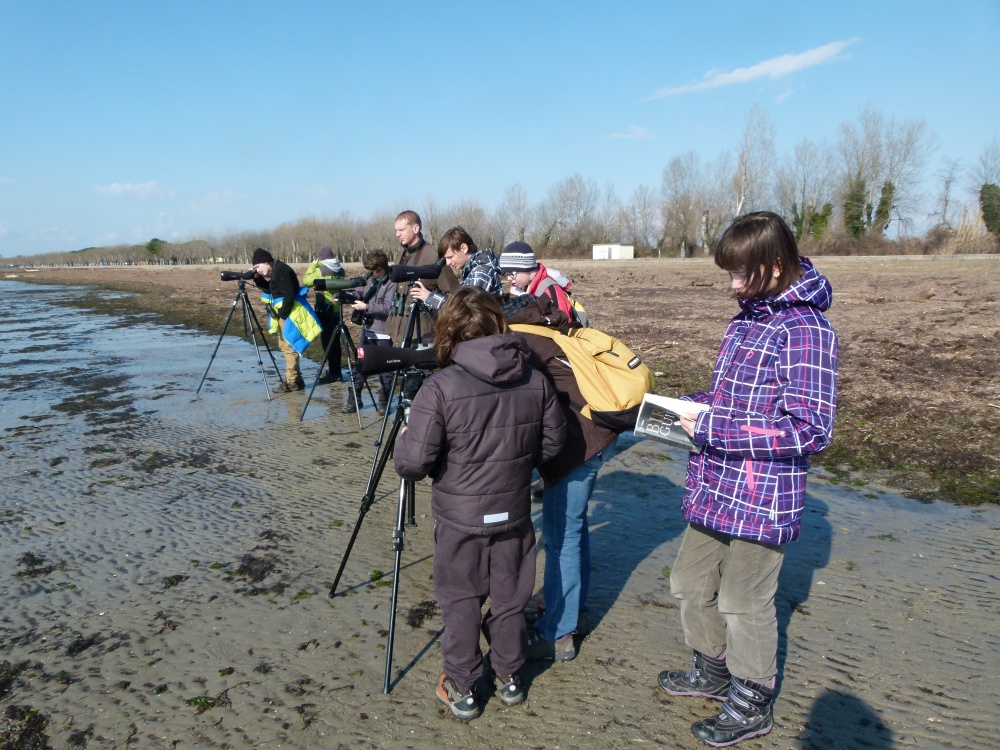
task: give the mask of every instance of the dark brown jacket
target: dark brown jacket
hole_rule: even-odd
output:
[[[552,386],[543,374],[527,365],[528,351],[522,336],[509,333],[462,342],[454,348],[453,364],[435,373],[423,384],[413,400],[407,428],[395,441],[394,462],[399,477],[415,481],[432,476],[432,509],[435,520],[467,533],[488,536],[530,521],[530,490],[532,469],[554,457],[564,444],[565,421]]]
[[[572,371],[559,345],[549,337],[527,334],[522,334],[531,352],[529,364],[547,375],[555,389],[566,420],[566,442],[559,454],[539,468],[539,473],[547,484],[553,484],[615,441],[616,433],[596,425],[571,407],[571,403],[580,404],[585,403]],[[508,315],[508,322],[559,328],[567,323],[568,318],[565,313],[558,309],[546,294],[533,300],[523,300],[524,304],[516,311]]]

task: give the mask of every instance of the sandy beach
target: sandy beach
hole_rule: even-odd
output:
[[[383,693],[393,558],[390,542],[400,483],[388,468],[362,525],[336,599],[327,594],[361,509],[379,427],[373,407],[356,417],[340,414],[344,386],[320,384],[304,416],[305,393],[268,399],[262,380],[278,381],[265,352],[263,377],[253,345],[227,336],[212,359],[222,315],[236,289],[222,287],[222,304],[196,298],[191,307],[204,309],[205,327],[170,325],[153,313],[116,310],[116,292],[0,281],[14,311],[0,340],[0,426],[4,495],[0,507],[0,560],[6,575],[0,607],[0,702],[7,715],[4,741],[33,728],[55,748],[545,748],[704,747],[690,735],[689,724],[716,711],[717,702],[669,697],[655,685],[657,672],[689,663],[667,577],[685,527],[679,508],[686,454],[624,435],[621,453],[602,470],[590,509],[594,563],[589,633],[572,663],[527,666],[527,704],[507,709],[490,695],[483,716],[467,725],[454,719],[432,698],[440,663],[440,617],[433,602],[428,484],[417,485],[417,526],[406,530],[389,695]],[[992,748],[1000,731],[1000,591],[997,561],[1000,509],[917,501],[868,481],[814,467],[801,540],[789,547],[779,587],[779,691],[772,734],[742,746],[786,748]],[[161,299],[176,303],[186,285],[160,276]],[[60,312],[58,327],[39,321],[35,307],[40,303]],[[311,386],[317,365],[304,363],[306,381]],[[202,393],[194,393],[211,360]]]

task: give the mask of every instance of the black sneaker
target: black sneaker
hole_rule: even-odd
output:
[[[455,717],[464,721],[469,721],[481,715],[482,709],[477,700],[474,691],[470,690],[466,691],[459,689],[452,679],[443,673],[440,678],[436,691],[436,699],[449,708]]]
[[[504,706],[514,706],[522,703],[525,699],[525,694],[520,682],[517,674],[511,675],[496,675],[494,682],[499,699]]]
[[[662,671],[658,677],[658,683],[668,694],[685,697],[699,697],[720,700],[725,700],[730,686],[730,674],[723,659],[712,659],[694,650],[693,657],[694,665],[690,671]]]
[[[773,690],[759,683],[733,677],[721,714],[694,723],[691,728],[695,737],[712,747],[726,747],[756,737],[768,734],[773,726],[772,706]]]

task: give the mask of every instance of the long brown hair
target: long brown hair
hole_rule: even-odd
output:
[[[746,279],[738,296],[745,299],[776,295],[786,290],[801,274],[798,249],[793,234],[783,219],[773,212],[761,211],[739,217],[732,222],[722,235],[714,251],[714,263],[723,270],[744,275]],[[768,291],[775,266],[780,268],[776,288]]]
[[[478,287],[462,287],[450,294],[441,310],[434,331],[434,345],[437,350],[438,365],[443,368],[450,364],[454,348],[458,343],[501,333],[505,333],[509,330],[502,310],[496,296]]]

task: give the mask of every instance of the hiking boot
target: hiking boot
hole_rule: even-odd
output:
[[[346,402],[341,412],[345,414],[353,413],[358,410],[358,404],[360,400],[360,395],[352,389],[347,392],[347,397]]]
[[[296,377],[296,378],[293,384],[294,390],[303,390],[305,387],[305,382],[303,377],[300,375]]]
[[[441,674],[436,691],[436,699],[449,708],[455,717],[464,721],[469,721],[478,717],[483,710],[477,701],[473,690],[462,691],[447,674]]]
[[[724,658],[714,659],[694,650],[693,655],[694,666],[689,672],[675,671],[662,671],[658,677],[658,683],[670,695],[708,698],[725,701],[730,684],[730,674]]]
[[[496,675],[494,681],[498,697],[504,706],[514,706],[522,703],[525,699],[525,694],[520,682],[517,674],[511,675]]]
[[[304,383],[300,386],[296,381],[291,384],[283,381],[272,391],[276,394],[282,394],[289,393],[304,389]]]
[[[537,630],[533,630],[528,636],[525,652],[526,659],[530,661],[553,661],[564,662],[573,660],[578,655],[574,640],[574,633],[570,633],[557,639],[553,642],[546,641]]]
[[[765,735],[771,731],[773,724],[772,707],[773,689],[758,682],[733,677],[723,708],[719,715],[699,721],[692,725],[692,732],[696,738],[713,747],[724,747],[735,744],[744,740]]]

